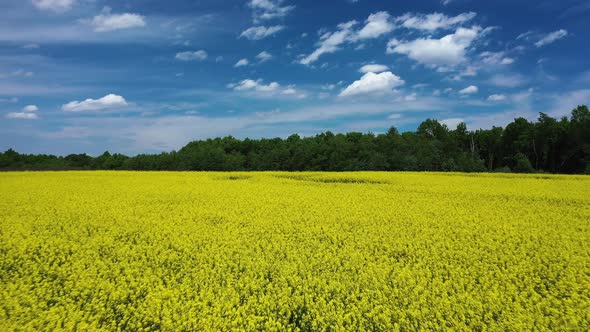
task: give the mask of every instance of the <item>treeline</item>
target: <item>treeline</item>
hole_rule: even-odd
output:
[[[30,155],[20,154],[11,149],[0,154],[0,170],[63,170],[67,169],[100,170],[181,170],[210,171],[357,171],[366,170],[389,171],[453,171],[476,172],[486,171],[519,172],[590,173],[590,112],[586,106],[578,106],[569,116],[557,120],[541,112],[537,122],[531,122],[523,118],[518,118],[504,128],[497,127],[487,130],[469,131],[463,122],[451,130],[436,120],[428,119],[421,123],[415,132],[400,133],[393,127],[383,134],[361,133],[334,134],[330,132],[304,138],[294,134],[285,139],[278,138],[253,140],[249,139],[239,140],[231,136],[192,142],[178,151],[158,154],[142,154],[132,157],[106,152],[96,158],[83,154],[72,154],[64,157],[51,155]]]

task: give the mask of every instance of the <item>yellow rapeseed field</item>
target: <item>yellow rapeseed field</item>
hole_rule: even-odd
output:
[[[147,331],[251,330],[388,331],[439,330],[519,331],[523,330],[590,331],[590,177],[541,175],[408,173],[255,173],[17,172],[0,174],[0,331],[112,330]]]

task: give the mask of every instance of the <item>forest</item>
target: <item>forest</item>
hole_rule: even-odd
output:
[[[587,106],[579,106],[572,111],[570,116],[557,119],[540,112],[538,119],[532,122],[524,118],[518,118],[504,127],[470,131],[464,122],[452,129],[436,120],[428,119],[422,122],[414,132],[400,132],[392,126],[386,133],[379,134],[354,132],[343,134],[335,134],[329,131],[312,137],[304,137],[294,134],[285,139],[280,138],[264,139],[237,139],[231,136],[190,142],[178,151],[166,152],[158,154],[140,154],[132,157],[107,151],[95,157],[84,154],[71,154],[66,156],[21,154],[11,149],[0,154],[0,170],[123,170],[222,171],[406,171],[511,172],[526,173],[539,172],[573,174],[590,174],[590,112]]]

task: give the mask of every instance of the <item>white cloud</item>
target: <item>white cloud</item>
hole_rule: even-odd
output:
[[[568,34],[567,30],[563,29],[560,29],[560,30],[550,33],[545,36],[535,43],[535,46],[539,47],[543,47],[544,46],[552,43],[567,36]]]
[[[67,11],[71,9],[76,2],[76,0],[32,0],[33,5],[39,9],[53,11],[58,13]]]
[[[142,27],[146,26],[145,17],[140,15],[131,13],[115,14],[111,14],[111,10],[109,7],[105,7],[100,15],[98,15],[89,20],[84,21],[94,27],[94,31],[99,32],[106,32],[118,30]]]
[[[390,21],[390,16],[386,11],[382,11],[376,13],[370,14],[366,21],[366,25],[359,31],[354,38],[357,40],[362,40],[367,39],[376,38],[382,35],[390,32],[394,29],[394,25]]]
[[[490,78],[489,83],[496,86],[503,87],[512,88],[524,85],[528,82],[527,78],[520,74],[496,74]]]
[[[361,29],[357,30],[353,29],[358,23],[355,19],[348,22],[337,25],[337,30],[332,32],[326,32],[325,28],[317,32],[321,35],[317,44],[317,48],[310,54],[301,56],[300,63],[305,65],[309,65],[318,60],[321,55],[335,52],[340,50],[341,46],[348,43],[358,43],[356,49],[362,49],[366,45],[359,43],[368,39],[376,38],[393,30],[395,27],[390,21],[390,15],[385,11],[373,13],[369,15],[365,22],[366,23]]]
[[[280,84],[276,82],[272,82],[266,85],[261,82],[264,82],[260,79],[256,80],[246,79],[241,81],[237,84],[230,84],[228,87],[232,88],[237,91],[246,91],[250,90],[260,92],[272,92],[276,91],[280,88]]]
[[[38,106],[34,105],[28,105],[23,108],[23,112],[35,112],[39,110]]]
[[[11,119],[20,119],[33,120],[38,119],[38,118],[37,114],[28,112],[13,112],[6,114],[6,118]]]
[[[529,41],[534,34],[535,36],[535,32],[533,31],[527,31],[527,32],[519,34],[516,38],[516,40],[524,39],[525,40]]]
[[[343,90],[339,95],[341,97],[345,97],[369,94],[391,92],[393,88],[403,85],[405,82],[399,77],[391,72],[388,71],[377,74],[372,72],[369,72],[364,75],[358,80],[354,82]]]
[[[24,20],[16,17],[10,20],[0,19],[0,41],[4,42],[9,41],[18,44],[38,43],[42,46],[61,42],[70,43],[96,43],[146,45],[153,46],[157,44],[171,43],[179,45],[185,41],[197,32],[202,31],[211,26],[213,18],[212,14],[203,14],[191,16],[177,16],[173,20],[157,14],[146,16],[145,20],[147,25],[143,28],[131,29],[97,33],[93,31],[92,20],[94,15],[99,14],[92,10],[92,15],[86,14],[91,8],[90,2],[98,3],[100,1],[90,0],[82,0],[89,5],[79,9],[75,7],[66,18],[49,17]],[[75,21],[74,17],[84,17]],[[6,0],[0,0],[1,5]]]
[[[295,6],[289,5],[282,6],[283,0],[250,0],[248,5],[253,11],[253,17],[255,22],[263,20],[268,20],[277,18],[281,18],[285,16],[290,12],[295,9]]]
[[[272,54],[269,53],[265,51],[262,51],[255,57],[261,61],[259,62],[264,62],[269,60],[273,58]]]
[[[256,95],[261,97],[276,96],[282,95],[288,97],[304,98],[308,96],[297,89],[295,85],[289,85],[284,88],[277,82],[273,82],[266,84],[264,84],[262,79],[255,80],[251,79],[246,79],[236,83],[230,83],[227,87],[232,89],[236,91],[247,92],[253,92],[257,93]]]
[[[374,73],[378,73],[383,72],[389,70],[388,66],[380,64],[369,64],[362,66],[359,70],[359,72],[364,73],[372,72]]]
[[[537,109],[533,105],[533,88],[510,95],[505,96],[510,102],[510,108],[502,112],[484,113],[474,113],[466,116],[466,122],[470,129],[490,128],[493,126],[504,126],[511,122],[516,118],[523,117],[530,120],[535,120],[538,116]],[[562,102],[563,98],[559,101]]]
[[[352,29],[357,23],[355,20],[339,24],[338,26],[338,30],[334,32],[327,32],[322,34],[316,50],[310,54],[302,58],[300,61],[301,64],[308,65],[318,60],[320,56],[327,53],[331,53],[335,52],[339,49],[341,45],[348,41],[351,37],[353,33]]]
[[[364,117],[383,114],[386,116],[395,113],[404,114],[403,118],[394,121],[398,124],[407,121],[420,121],[405,113],[449,111],[455,107],[454,103],[446,99],[425,97],[413,102],[394,102],[390,100],[379,102],[370,101],[358,102],[348,99],[338,99],[332,102],[316,106],[297,106],[277,112],[275,108],[252,110],[256,113],[225,114],[209,115],[173,115],[158,117],[127,117],[115,116],[87,117],[69,117],[65,119],[64,127],[48,132],[43,132],[41,137],[54,139],[66,136],[109,138],[103,142],[112,145],[102,147],[111,150],[131,153],[160,151],[181,148],[188,141],[226,135],[235,135],[241,137],[275,137],[294,132],[302,133],[302,129],[315,125],[318,121],[351,117]],[[314,128],[304,131],[309,135],[336,128]],[[382,119],[383,129],[390,125],[387,120]],[[271,97],[279,97],[275,92]],[[350,121],[358,122],[358,118]],[[106,132],[103,128],[110,128]],[[201,128],[197,132],[194,128]],[[69,134],[67,128],[71,128]]]
[[[470,28],[458,28],[455,33],[444,36],[440,39],[422,38],[411,41],[400,41],[393,39],[387,44],[387,53],[390,54],[394,53],[403,54],[416,61],[423,64],[433,66],[456,65],[464,61],[467,50],[475,39],[477,39],[481,31],[480,27],[474,27]]]
[[[83,101],[73,101],[63,105],[61,110],[68,112],[98,111],[101,110],[115,109],[124,107],[128,106],[127,101],[121,96],[113,94],[110,94],[98,99],[87,99]]]
[[[567,116],[571,115],[571,110],[579,105],[590,105],[590,89],[579,89],[575,90],[551,95],[552,103],[551,110],[547,113],[551,116],[556,117]]]
[[[533,88],[529,88],[529,89],[510,95],[510,100],[516,103],[521,104],[529,102],[534,93],[534,89]]]
[[[404,100],[407,101],[416,101],[417,99],[417,94],[415,93],[411,93],[411,94],[404,97]]]
[[[307,96],[306,94],[297,90],[295,85],[290,85],[280,93],[284,94],[282,95],[292,96],[298,98],[306,98]]]
[[[398,113],[395,113],[390,115],[389,114],[388,119],[399,119],[403,117],[403,115]]]
[[[492,94],[494,95],[490,95],[487,100],[493,102],[498,102],[505,101],[507,99],[506,95],[500,94]]]
[[[478,92],[479,90],[480,89],[476,86],[472,85],[467,87],[466,88],[459,91],[460,94],[474,94]]]
[[[510,110],[498,113],[484,113],[466,117],[466,122],[470,130],[485,129],[489,129],[495,126],[501,126],[503,127],[512,122],[516,118],[523,117],[529,120],[532,120],[539,114],[534,112],[527,110],[518,109],[520,110]]]
[[[405,28],[429,31],[435,31],[439,29],[450,29],[467,22],[475,18],[477,14],[473,12],[469,12],[467,13],[463,13],[453,17],[446,16],[445,14],[439,13],[435,13],[426,15],[422,14],[413,14],[409,13],[399,17],[395,20]]]
[[[245,58],[241,59],[234,65],[235,68],[249,65],[249,60]]]
[[[465,77],[472,77],[477,76],[477,73],[480,68],[477,66],[472,65],[468,65],[468,66],[464,68],[458,73],[449,78],[451,79],[449,80],[456,81],[460,81]],[[440,71],[441,68],[439,68],[440,73],[445,71]]]
[[[261,26],[251,27],[245,30],[240,34],[240,38],[244,37],[250,40],[260,40],[275,34],[286,28],[280,24],[275,26],[271,26],[267,27],[265,26]]]
[[[499,63],[503,65],[508,65],[513,63],[516,61],[512,58],[505,58]]]
[[[21,112],[13,112],[6,114],[6,118],[13,119],[20,119],[33,120],[38,119],[38,117],[36,113],[39,109],[36,105],[28,105],[23,108]]]
[[[289,87],[285,89],[282,93],[286,95],[293,95],[297,94],[297,90],[293,87]]]
[[[505,52],[489,52],[487,51],[482,53],[481,52],[480,56],[485,64],[500,65],[508,65],[514,63],[514,59],[506,56]]]
[[[276,82],[271,82],[271,83],[267,85],[259,84],[258,83],[254,90],[261,92],[273,92],[280,88],[280,84],[279,84]]]
[[[207,52],[203,50],[198,50],[200,51],[191,51],[181,52],[176,54],[175,58],[182,61],[201,61],[205,60],[208,56]]]
[[[443,6],[446,6],[453,2],[455,0],[442,0],[441,3]]]
[[[445,125],[449,128],[452,129],[456,128],[459,124],[464,122],[466,121],[462,118],[447,118],[449,119],[444,119],[439,122]]]

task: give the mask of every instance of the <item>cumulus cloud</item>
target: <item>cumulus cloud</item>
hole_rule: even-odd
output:
[[[86,20],[85,22],[93,26],[96,32],[106,32],[118,30],[142,27],[146,26],[145,17],[140,15],[131,13],[116,14],[112,14],[110,7],[105,7],[100,15],[95,16],[90,20]]]
[[[471,85],[459,91],[459,93],[464,95],[469,94],[474,94],[478,92],[479,90],[479,88],[477,86]]]
[[[464,62],[467,50],[471,45],[474,40],[476,40],[482,31],[480,27],[473,27],[471,28],[459,28],[452,34],[447,35],[439,39],[425,38],[421,38],[411,41],[400,41],[394,38],[388,42],[387,49],[387,53],[390,54],[396,53],[403,54],[416,61],[423,64],[433,66],[442,66],[446,65],[451,66]]]
[[[307,95],[303,92],[298,90],[295,85],[290,85],[283,87],[277,82],[271,82],[267,84],[264,84],[262,79],[252,80],[254,79],[246,79],[236,83],[231,83],[226,86],[236,91],[245,92],[251,92],[256,93],[255,95],[263,97],[273,96],[275,97],[279,96],[301,98],[305,98]]]
[[[446,16],[445,14],[439,13],[434,13],[425,15],[423,14],[416,14],[408,13],[396,18],[396,22],[405,28],[429,31],[435,31],[439,29],[449,29],[454,28],[475,18],[477,14],[473,12],[466,13],[463,13],[453,17]]]
[[[455,128],[461,123],[465,122],[466,121],[462,118],[447,118],[449,119],[444,119],[439,122],[441,123],[452,129]]]
[[[299,61],[301,64],[308,65],[318,60],[320,56],[327,53],[331,53],[335,52],[340,49],[340,46],[349,40],[353,34],[353,28],[358,22],[353,20],[348,22],[339,24],[337,27],[337,31],[333,32],[327,32],[321,35],[318,44],[318,48],[310,54],[304,57]]]
[[[63,105],[61,110],[68,112],[75,112],[94,111],[114,109],[121,108],[125,107],[129,105],[126,100],[121,95],[110,94],[98,99],[87,99],[83,101],[73,101]]]
[[[261,26],[251,27],[245,30],[240,34],[240,38],[246,38],[250,40],[260,40],[275,34],[286,28],[280,24],[275,26]]]
[[[236,63],[234,66],[236,68],[249,65],[249,60],[245,58],[244,58],[242,59],[241,59],[237,62]]]
[[[250,0],[248,5],[253,11],[253,18],[255,22],[265,20],[267,20],[285,17],[287,15],[293,10],[295,9],[295,5],[283,5],[284,1],[282,0]]]
[[[380,64],[369,64],[362,66],[359,70],[359,72],[364,73],[372,72],[374,73],[378,73],[383,72],[389,70],[388,66]]]
[[[38,119],[38,117],[36,113],[39,109],[36,105],[28,105],[23,108],[21,112],[13,112],[6,114],[6,118],[11,119],[18,119],[33,120]]]
[[[560,39],[565,38],[568,34],[567,30],[563,29],[560,29],[560,30],[550,33],[545,36],[535,43],[535,46],[539,48],[552,43]]]
[[[292,95],[297,94],[297,91],[294,86],[291,86],[287,87],[285,90],[284,89],[282,93],[286,95]]]
[[[186,61],[201,61],[205,60],[208,56],[207,52],[203,50],[198,50],[200,51],[189,51],[177,53],[175,57],[177,60]]]
[[[273,58],[272,54],[269,53],[265,51],[262,51],[255,57],[261,61],[259,62],[264,62],[269,60]]]
[[[364,75],[358,80],[354,82],[343,90],[339,95],[341,97],[346,97],[370,94],[391,92],[393,88],[403,85],[405,82],[398,76],[387,70],[386,72],[378,73],[369,72]]]
[[[246,91],[250,90],[260,92],[272,92],[276,91],[280,88],[280,84],[276,82],[272,82],[266,85],[262,83],[264,81],[260,79],[256,80],[246,79],[241,81],[237,84],[230,84],[229,87],[237,91]]]
[[[39,110],[38,106],[34,105],[28,105],[23,108],[23,112],[35,112]]]
[[[370,14],[365,23],[365,25],[354,37],[355,40],[363,40],[367,39],[376,38],[382,35],[390,32],[394,29],[394,25],[390,21],[390,16],[386,11],[383,11],[371,14]]]
[[[34,6],[41,10],[46,10],[61,13],[59,12],[64,12],[70,10],[76,2],[76,0],[31,0]]]
[[[507,99],[506,95],[500,94],[492,94],[494,95],[490,95],[487,99],[488,101],[495,102],[505,101]]]

